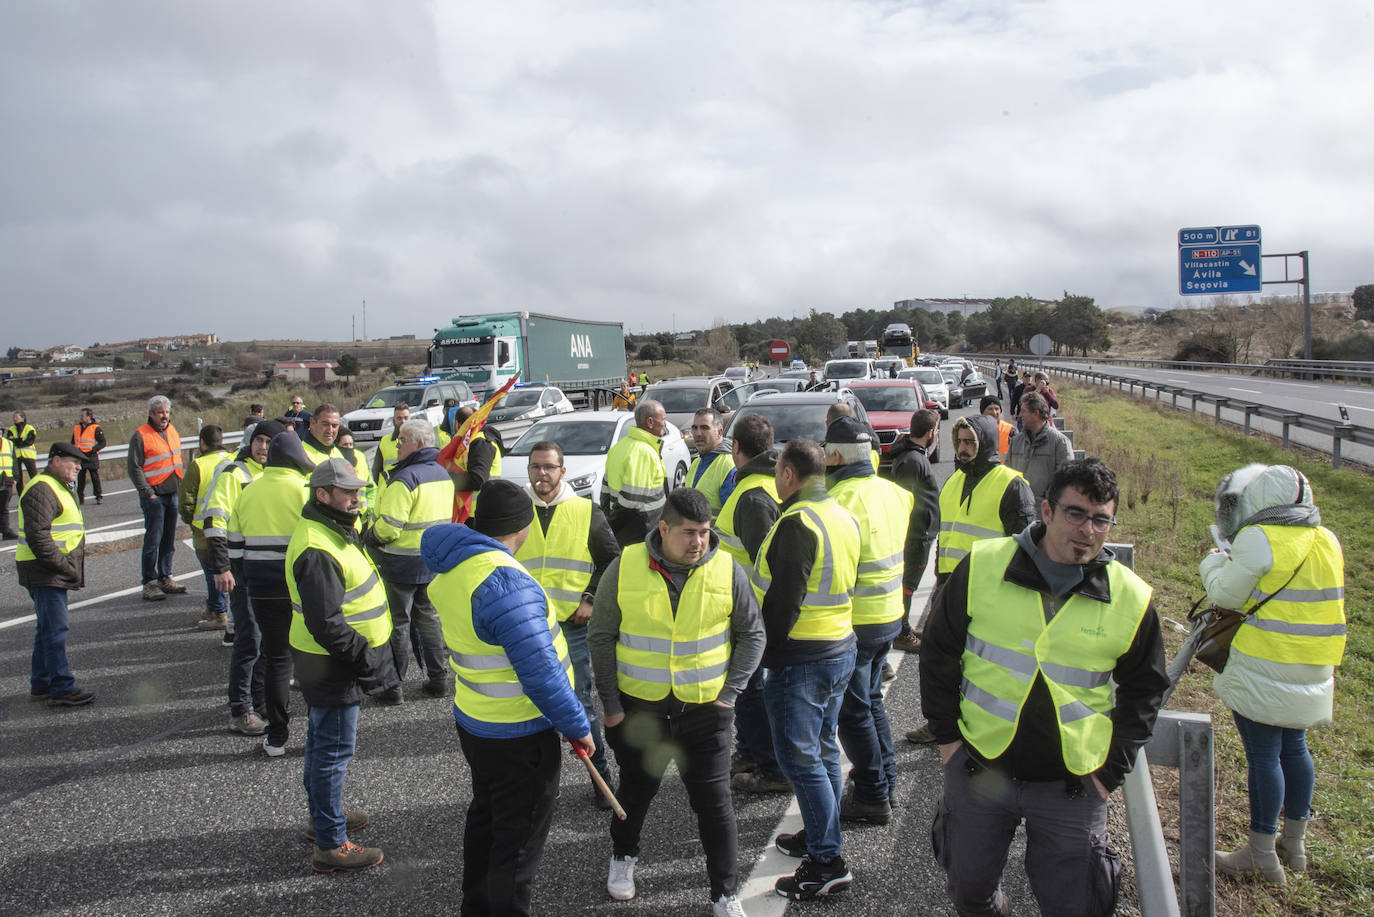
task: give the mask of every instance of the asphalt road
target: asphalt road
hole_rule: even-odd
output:
[[[308,913],[427,915],[454,911],[461,897],[461,832],[470,787],[447,700],[421,698],[414,667],[404,706],[364,705],[357,754],[349,770],[345,800],[374,818],[358,839],[386,850],[381,867],[355,876],[319,876],[309,870],[309,846],[299,838],[307,811],[301,783],[305,704],[294,697],[292,733],[285,758],[267,759],[258,740],[229,733],[225,691],[228,652],[214,635],[194,631],[205,589],[189,545],[181,544],[174,569],[191,593],[148,604],[137,596],[137,549],[90,558],[87,589],[74,595],[69,652],[79,683],[97,692],[90,707],[59,711],[29,700],[27,675],[32,638],[31,606],[13,578],[13,547],[0,554],[0,874],[0,915],[59,915]],[[921,724],[914,658],[892,654],[899,671],[888,698],[901,772],[890,826],[846,829],[845,854],[857,879],[852,893],[830,902],[789,904],[771,892],[772,882],[796,865],[770,847],[775,834],[801,826],[793,797],[736,795],[747,911],[754,916],[821,912],[832,915],[949,914],[941,874],[930,853],[929,828],[941,784],[937,752],[900,741],[902,733]],[[563,770],[561,798],[535,890],[537,913],[683,915],[709,913],[704,861],[681,782],[669,776],[646,826],[634,903],[611,903],[604,890],[610,846],[606,815],[592,806],[586,772],[569,760]],[[116,484],[102,507],[87,505],[89,525],[119,525],[137,518],[136,502]],[[1014,851],[1007,886],[1019,914],[1036,914]]]

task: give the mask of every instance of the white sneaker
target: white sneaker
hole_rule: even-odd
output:
[[[263,745],[263,750],[268,757],[280,757],[284,755],[286,750],[284,746],[277,746],[271,745],[268,739],[264,736]]]
[[[735,895],[723,895],[713,902],[713,917],[747,917],[740,899]]]
[[[633,875],[637,857],[630,856],[622,857],[611,856],[607,886],[607,890],[612,900],[627,901],[635,898],[636,890]]]

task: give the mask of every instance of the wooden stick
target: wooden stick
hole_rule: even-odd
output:
[[[576,755],[585,766],[592,780],[603,796],[610,804],[615,815],[622,821],[627,819],[627,814],[602,776],[595,767],[584,749],[580,746],[574,746]]]

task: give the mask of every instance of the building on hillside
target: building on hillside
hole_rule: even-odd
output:
[[[290,382],[302,382],[315,383],[333,381],[338,378],[336,374],[337,362],[321,361],[304,361],[302,362],[278,362],[273,365],[272,373],[275,378]]]
[[[50,348],[43,352],[50,358],[51,362],[64,362],[76,359],[82,359],[86,356],[84,349],[76,345],[61,345],[56,347]]]

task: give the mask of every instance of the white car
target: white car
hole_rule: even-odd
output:
[[[854,379],[867,379],[876,378],[873,361],[865,358],[847,358],[827,361],[824,368],[823,376],[826,381],[844,381]]]
[[[344,415],[342,420],[352,432],[356,444],[379,441],[392,433],[394,408],[401,403],[409,406],[412,419],[426,419],[437,428],[442,421],[444,401],[452,399],[460,406],[478,407],[478,403],[467,383],[459,380],[441,380],[436,377],[420,377],[413,379],[397,379],[396,383],[375,393],[357,409]]]
[[[936,402],[942,419],[948,419],[950,393],[946,380],[939,369],[932,367],[915,367],[898,372],[898,379],[913,378],[920,382],[925,390],[927,397]]]
[[[502,477],[523,486],[528,483],[528,456],[534,443],[547,440],[558,443],[563,450],[566,470],[564,481],[578,494],[599,503],[608,452],[613,444],[625,436],[633,423],[633,413],[624,411],[597,411],[558,415],[539,419],[511,445],[503,459]],[[690,452],[680,432],[671,424],[667,424],[663,439],[662,454],[665,470],[672,487],[681,486],[686,480],[690,459]]]
[[[531,420],[554,415],[574,412],[574,406],[560,388],[541,385],[517,385],[493,408],[488,422],[505,422]]]

